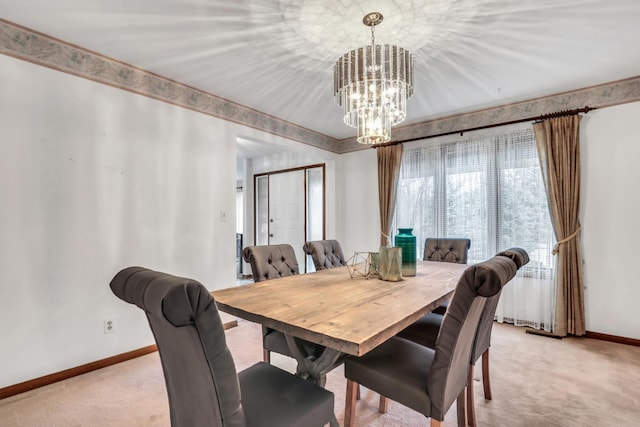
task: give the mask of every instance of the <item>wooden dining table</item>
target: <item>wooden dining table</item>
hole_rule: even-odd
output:
[[[468,265],[442,262],[420,261],[417,265],[417,275],[394,282],[381,280],[376,277],[351,276],[347,266],[335,268],[232,287],[211,292],[220,310],[236,316],[280,331],[291,337],[318,344],[337,353],[362,356],[450,298],[460,277]]]

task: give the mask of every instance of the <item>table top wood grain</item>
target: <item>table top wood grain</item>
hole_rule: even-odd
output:
[[[359,356],[365,354],[450,298],[461,275],[468,265],[451,263],[422,261],[418,263],[416,276],[404,278],[397,282],[388,282],[376,278],[350,277],[347,267],[341,267],[223,289],[211,292],[220,310],[239,317],[348,354]]]

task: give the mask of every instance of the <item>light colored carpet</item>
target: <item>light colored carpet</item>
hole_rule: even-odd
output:
[[[582,338],[556,339],[526,334],[524,329],[509,325],[495,324],[491,352],[493,401],[484,401],[481,382],[476,382],[475,399],[479,426],[531,427],[640,426],[640,348]],[[157,352],[0,401],[0,427],[76,426],[127,427],[169,426],[168,406],[162,370]],[[390,427],[428,425],[428,419],[394,402],[390,402],[388,414],[377,413],[378,395],[363,388],[362,397],[357,406],[356,421],[357,426]],[[262,355],[259,325],[240,320],[237,327],[227,330],[228,342],[239,370],[259,361]],[[341,367],[328,374],[327,388],[336,394],[335,412],[340,423],[343,419],[345,383]],[[273,354],[273,363],[290,371],[294,370],[294,360]],[[455,404],[445,418],[445,426],[456,426]]]

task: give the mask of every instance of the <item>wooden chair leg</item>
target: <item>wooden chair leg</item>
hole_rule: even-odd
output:
[[[484,393],[486,400],[492,400],[492,396],[490,380],[489,363],[489,349],[488,347],[482,355],[482,373]]]
[[[458,427],[467,427],[467,404],[466,406],[467,400],[467,388],[465,387],[460,394],[457,399],[457,411]]]
[[[361,399],[361,389],[360,385],[358,385],[357,390],[356,399],[359,400]]]
[[[443,427],[443,422],[441,421],[435,420],[434,418],[430,418],[430,426],[433,427]]]
[[[344,419],[344,427],[353,427],[355,418],[355,414],[356,398],[357,391],[359,384],[347,379],[346,392],[345,410]]]
[[[270,357],[270,351],[266,349],[263,349],[263,361],[267,363],[271,364]]]
[[[468,425],[471,427],[476,427],[477,423],[475,411],[474,388],[474,365],[470,364],[468,372],[468,377],[466,391],[466,408]]]
[[[388,408],[388,398],[382,395],[380,395],[379,406],[379,410],[378,408],[379,413],[384,414],[387,412]]]

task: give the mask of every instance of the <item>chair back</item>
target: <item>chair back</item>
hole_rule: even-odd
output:
[[[213,298],[204,286],[196,281],[150,270],[140,267],[129,267],[117,273],[110,283],[113,293],[122,300],[136,305],[145,311],[157,345],[163,369],[169,401],[171,427],[209,426],[224,427],[245,427],[245,416],[241,402],[239,383],[234,362],[226,343],[223,326]]]
[[[489,298],[486,303],[485,308],[482,313],[479,323],[473,350],[470,362],[475,363],[490,346],[492,327],[494,322],[495,314],[500,297],[501,290],[497,294]],[[529,262],[529,257],[526,251],[520,248],[510,248],[495,255],[502,256],[510,258],[515,264],[517,270]]]
[[[512,247],[504,251],[497,253],[496,256],[505,256],[513,260],[518,270],[529,262],[529,258],[528,254],[524,249],[516,247]]]
[[[428,261],[450,262],[457,263],[466,264],[467,262],[468,251],[471,243],[470,239],[464,238],[427,238],[425,241],[423,260]]]
[[[257,282],[288,276],[299,274],[299,268],[293,247],[288,244],[279,244],[275,245],[249,246],[243,250],[243,259],[251,265],[253,280]]]
[[[468,267],[460,278],[443,320],[436,344],[435,353],[428,380],[428,390],[431,401],[431,416],[438,420],[443,420],[446,412],[466,387],[469,365],[475,337],[481,315],[488,299],[500,292],[502,288],[515,274],[517,269],[515,263],[509,258],[502,256],[496,256],[486,261]]]
[[[320,240],[318,241],[307,241],[303,246],[303,250],[307,255],[311,255],[316,271],[342,266],[347,265],[340,243],[336,240]]]

